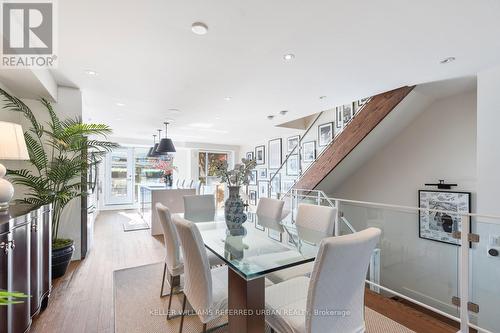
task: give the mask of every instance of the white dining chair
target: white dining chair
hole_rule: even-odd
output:
[[[183,197],[184,201],[184,217],[188,220],[195,222],[209,222],[214,221],[215,217],[216,210],[215,199],[214,195],[209,194],[207,195],[187,195]]]
[[[160,203],[156,203],[155,207],[159,218],[163,233],[165,246],[165,254],[163,274],[160,295],[162,297],[170,295],[173,295],[173,291],[174,279],[180,276],[184,271],[184,263],[183,257],[181,254],[179,238],[169,210],[167,207]],[[210,266],[217,266],[224,265],[224,262],[211,253],[207,253],[207,256]],[[165,277],[167,270],[170,276],[169,286],[170,284],[170,293],[167,295],[163,295],[164,289]],[[170,319],[171,297],[169,298],[167,319]]]
[[[284,281],[266,288],[265,300],[266,304],[266,321],[273,331],[284,333],[354,333],[365,332],[364,309],[365,280],[371,256],[381,234],[380,228],[369,228],[362,231],[349,235],[327,238],[322,241],[315,262],[311,278],[303,276]],[[338,313],[323,314],[325,310],[332,311],[338,310]]]
[[[318,233],[323,234],[327,237],[333,236],[335,221],[337,214],[337,208],[307,204],[299,204],[297,211],[297,214],[295,222],[298,227],[302,227],[305,230],[312,230]],[[311,262],[305,264],[296,266],[283,270],[281,270],[268,274],[267,278],[276,284],[295,277],[309,275],[312,271],[313,267],[313,263]]]
[[[179,217],[174,220],[175,225],[179,235],[183,256],[185,259],[184,268],[184,294],[179,332],[182,333],[187,299],[203,325],[203,332],[207,331],[207,323],[219,317],[227,309],[228,295],[228,277],[227,266],[211,269],[202,238],[200,232],[194,223],[185,219]]]
[[[276,199],[263,197],[259,199],[256,214],[260,220],[262,218],[276,221],[280,221],[283,217],[283,213],[284,201]]]

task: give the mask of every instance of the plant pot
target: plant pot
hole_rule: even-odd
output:
[[[224,210],[226,223],[230,224],[234,226],[233,228],[243,223],[247,220],[247,216],[244,211],[245,210],[245,206],[239,194],[240,186],[229,186],[229,198],[225,202],[225,206]]]
[[[52,249],[52,280],[63,276],[66,272],[73,253],[75,249],[73,241],[72,243],[64,247],[57,249]]]

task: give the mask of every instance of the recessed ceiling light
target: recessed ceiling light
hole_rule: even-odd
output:
[[[285,54],[283,57],[284,60],[286,61],[290,61],[294,59],[295,57],[295,55],[291,53],[287,53],[289,54]]]
[[[269,115],[268,114],[267,119],[270,120],[274,119],[274,115]]]
[[[279,112],[279,114],[284,116],[285,115],[289,112],[287,110],[283,110]]]
[[[224,97],[224,100],[229,101],[233,98],[229,96],[226,97]]]
[[[191,28],[192,32],[198,35],[205,35],[208,31],[208,26],[205,24],[201,22],[197,22],[193,23]]]
[[[454,57],[448,57],[440,61],[441,64],[445,64],[450,63],[456,60],[456,58]]]
[[[173,113],[180,113],[180,110],[175,108],[170,108],[172,109],[168,109],[168,112]]]
[[[92,70],[85,70],[85,74],[87,74],[89,76],[97,76],[98,74],[96,71]]]
[[[115,102],[115,105],[121,107],[125,106],[125,104],[121,102],[117,102],[116,104]]]

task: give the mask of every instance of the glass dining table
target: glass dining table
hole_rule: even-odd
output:
[[[204,222],[193,221],[197,225],[206,248],[226,263],[228,267],[228,310],[229,332],[245,333],[250,332],[265,332],[265,276],[270,273],[313,261],[316,257],[321,240],[329,236],[322,232],[299,226],[286,219],[279,221],[264,218],[249,212],[247,216],[247,221],[241,225],[235,225],[225,221],[223,213],[215,216],[214,221]],[[174,218],[184,218],[183,214],[175,214]]]

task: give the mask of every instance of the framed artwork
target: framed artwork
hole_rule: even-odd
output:
[[[335,119],[336,127],[337,129],[341,129],[343,125],[342,111],[342,107],[336,107],[335,109],[336,119],[335,117],[336,121]]]
[[[258,145],[255,149],[255,155],[256,163],[257,165],[261,165],[265,164],[265,146],[263,145],[259,146]]]
[[[344,125],[350,122],[353,116],[353,109],[354,103],[349,103],[351,104],[346,104],[342,106],[342,113],[343,121]]]
[[[246,159],[249,160],[253,160],[254,158],[254,152],[247,152],[246,155]]]
[[[253,190],[250,190],[249,193],[249,204],[255,206],[257,205],[257,191]]]
[[[354,112],[356,113],[365,105],[370,101],[371,97],[367,97],[359,100],[355,102],[355,108]]]
[[[260,180],[267,179],[267,168],[262,168],[258,170],[258,179]]]
[[[274,230],[270,228],[268,228],[268,237],[274,240],[281,242],[282,240],[282,233],[276,230]]]
[[[251,170],[250,174],[249,185],[254,186],[258,185],[257,184],[257,170]]]
[[[287,152],[289,153],[295,150],[295,152],[297,151],[296,148],[298,145],[300,140],[300,136],[298,135],[290,137],[287,138]]]
[[[266,197],[266,198],[269,197],[269,181],[265,180],[267,181],[258,181],[258,196],[259,198]]]
[[[303,153],[302,161],[305,163],[310,163],[315,161],[316,157],[316,141],[311,141],[303,143],[302,148],[302,155]]]
[[[271,196],[277,195],[277,194],[281,192],[281,174],[279,173],[270,173],[271,185]]]
[[[287,193],[293,186],[295,183],[295,181],[291,180],[283,180],[282,183],[282,191],[283,193]]]
[[[318,144],[320,147],[325,146],[329,144],[333,138],[333,124],[331,121],[330,123],[326,123],[318,126]]]
[[[281,138],[277,138],[269,141],[269,154],[268,152],[269,162],[268,167],[271,169],[277,169],[281,166],[282,162],[282,140]]]
[[[460,241],[452,236],[453,232],[461,231],[461,213],[471,213],[471,192],[460,192],[429,190],[419,190],[419,208],[447,211],[445,212],[432,212],[420,211],[419,216],[419,237],[425,239],[456,245],[460,246]],[[456,214],[450,213],[455,211]]]
[[[293,155],[290,155],[287,161],[286,166],[286,175],[289,176],[298,176],[299,174],[299,155],[297,154]]]

